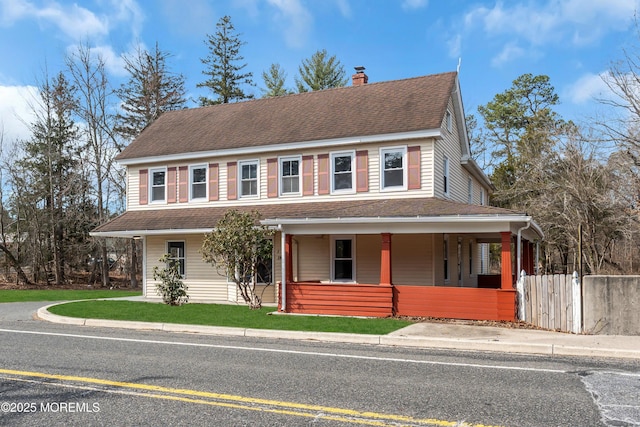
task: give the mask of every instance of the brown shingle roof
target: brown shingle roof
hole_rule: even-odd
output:
[[[420,77],[332,89],[320,91],[177,111],[167,112],[141,133],[139,137],[117,156],[117,160],[122,160],[207,151],[349,137],[368,136],[439,128],[455,83],[456,72],[450,72]]]
[[[472,205],[434,198],[406,198],[404,199],[353,201],[325,202],[290,203],[235,207],[212,207],[156,210],[129,211],[109,222],[96,228],[93,232],[104,233],[139,231],[213,229],[218,221],[228,210],[235,209],[243,211],[257,210],[264,219],[278,220],[293,219],[378,218],[404,218],[450,216],[486,216],[507,215],[519,216],[524,214],[510,210],[488,206]]]

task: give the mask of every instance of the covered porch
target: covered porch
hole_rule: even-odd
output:
[[[534,240],[540,236],[535,230],[531,232],[530,218],[516,223],[508,222],[505,231],[490,230],[490,224],[447,224],[447,218],[439,218],[437,222],[429,221],[388,224],[367,223],[367,219],[361,218],[357,224],[332,223],[296,224],[285,221],[278,224],[283,251],[280,260],[281,275],[286,281],[278,283],[278,306],[280,311],[292,313],[381,317],[396,316],[429,317],[480,320],[513,321],[517,319],[517,306],[515,284],[515,272],[522,269],[533,273],[534,263]],[[490,243],[499,243],[501,248],[500,275],[481,274],[482,255],[481,246]],[[341,249],[337,247],[345,236],[352,236],[354,248],[348,244],[350,253],[336,255]],[[307,243],[314,239],[329,242],[328,252],[322,252]],[[323,262],[330,265],[331,273],[327,276],[318,268],[310,268],[311,257],[315,265]],[[354,271],[354,277],[344,273],[345,269]]]

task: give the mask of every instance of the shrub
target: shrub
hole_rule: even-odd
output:
[[[180,272],[180,264],[168,254],[166,254],[158,260],[166,266],[160,269],[157,265],[153,269],[153,274],[154,280],[161,280],[156,285],[156,291],[159,296],[162,296],[164,303],[175,306],[187,303],[189,299],[187,292],[187,286],[182,282],[182,278]]]

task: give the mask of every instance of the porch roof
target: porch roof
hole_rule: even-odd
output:
[[[467,204],[435,198],[404,198],[402,199],[307,202],[233,206],[201,207],[128,211],[93,230],[91,235],[105,237],[128,237],[167,234],[194,234],[211,231],[228,210],[235,209],[241,211],[257,210],[261,215],[265,225],[287,227],[289,233],[305,230],[310,233],[336,233],[350,230],[360,232],[416,232],[416,226],[423,232],[473,232],[478,233],[516,230],[531,223],[529,230],[541,238],[543,233],[526,213],[496,207]]]

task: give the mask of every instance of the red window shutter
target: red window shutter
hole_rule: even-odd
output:
[[[329,194],[330,190],[329,183],[330,183],[329,170],[329,154],[319,154],[318,157],[318,194],[320,195]]]
[[[407,148],[408,166],[408,189],[421,189],[421,155],[420,146],[413,146]]]
[[[267,160],[267,197],[271,198],[278,197],[278,158],[272,158]]]
[[[209,201],[215,201],[219,200],[219,167],[217,163],[209,164]]]
[[[356,151],[356,192],[368,192],[368,153],[367,149],[362,151]]]
[[[179,201],[182,203],[188,202],[189,198],[189,170],[188,166],[179,166],[179,177],[178,175],[179,182],[178,193],[179,191]]]
[[[148,204],[148,169],[141,169],[139,172],[139,204],[144,205]]]
[[[168,167],[167,170],[167,203],[177,203],[177,167]]]
[[[237,174],[238,176],[237,169],[237,162],[228,162],[227,165],[227,200],[237,200]]]
[[[313,164],[314,156],[312,155],[308,155],[306,156],[302,156],[302,178],[303,196],[314,195],[314,178],[313,174],[314,170],[314,166]]]

